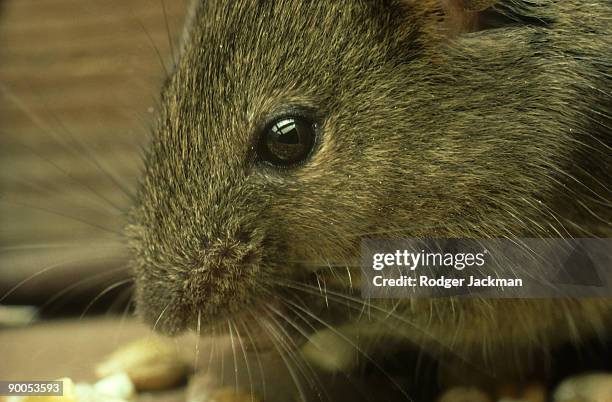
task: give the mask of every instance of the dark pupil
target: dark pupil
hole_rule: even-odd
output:
[[[313,144],[314,137],[313,126],[311,122],[296,118],[287,117],[279,120],[270,127],[265,135],[265,148],[262,157],[272,163],[282,165],[286,165],[298,162],[307,156]]]

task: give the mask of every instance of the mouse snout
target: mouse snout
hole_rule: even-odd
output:
[[[198,247],[193,243],[188,247],[182,247],[174,250],[164,258],[159,254],[147,264],[140,267],[139,272],[137,305],[147,321],[162,333],[175,334],[189,328],[195,328],[244,309],[257,291],[261,259],[260,252],[260,243],[255,235],[247,231],[238,230],[215,236],[199,236]]]
[[[205,247],[197,252],[186,268],[185,277],[183,283],[183,288],[185,299],[190,301],[196,309],[205,309],[214,307],[224,304],[225,299],[233,297],[230,293],[240,282],[251,276],[257,268],[257,254],[253,245],[237,237],[232,236],[205,241]]]
[[[183,330],[214,322],[231,314],[248,308],[262,291],[263,246],[267,231],[258,224],[258,211],[248,188],[235,182],[227,183],[224,175],[221,179],[212,173],[201,179],[201,186],[178,187],[172,196],[162,196],[148,184],[170,180],[152,168],[147,177],[139,198],[141,204],[132,211],[133,224],[127,228],[134,255],[133,263],[136,278],[137,308],[149,323],[162,332],[173,334]],[[220,189],[210,190],[217,184]]]

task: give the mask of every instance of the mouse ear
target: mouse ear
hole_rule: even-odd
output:
[[[483,29],[488,25],[486,21],[489,9],[499,1],[493,0],[440,0],[442,8],[445,14],[445,29],[449,36],[455,36],[462,33],[469,32],[474,32]]]

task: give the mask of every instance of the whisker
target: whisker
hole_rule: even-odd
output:
[[[85,220],[72,215],[69,215],[59,211],[53,210],[46,208],[32,205],[24,203],[12,201],[7,200],[0,196],[0,203],[3,203],[32,209],[59,216],[73,220],[90,226],[108,233],[121,236],[123,234],[119,231],[115,230]]]
[[[83,157],[82,151],[90,158],[84,158],[89,162],[93,163],[95,167],[112,181],[128,198],[133,199],[133,196],[126,185],[122,184],[119,179],[101,165],[93,153],[60,121],[55,113],[52,114],[54,121],[73,143],[64,142],[61,137],[56,132],[42,117],[30,108],[16,95],[10,90],[8,86],[0,84],[0,91],[23,113],[29,118],[31,122],[48,135],[55,142],[77,157]],[[42,156],[31,147],[20,141],[20,145],[28,149],[43,160],[52,165],[76,182],[82,184],[82,183],[72,176],[57,164],[47,158]],[[111,202],[102,196],[101,198],[107,202]]]
[[[302,401],[307,401],[306,395],[297,375],[293,367],[287,359],[283,350],[281,341],[276,333],[274,329],[268,321],[264,317],[259,323],[262,328],[273,338],[277,341],[272,343],[274,347],[283,361],[291,377]]]
[[[316,279],[319,290],[321,295],[323,295],[325,300],[325,303],[328,309],[329,309],[329,304],[327,296],[327,290],[325,286],[325,292],[323,292],[321,285],[321,281],[320,281],[318,273],[314,276],[316,276]],[[324,279],[323,282],[325,285]]]
[[[238,367],[234,338],[233,333],[231,325],[229,318],[227,321],[230,339],[231,348],[232,352],[234,368],[235,383],[234,392],[237,393],[239,388],[238,373]]]
[[[64,295],[68,293],[72,290],[88,282],[97,280],[101,277],[111,274],[113,274],[119,271],[126,270],[126,265],[106,271],[102,272],[92,275],[80,280],[56,293],[41,306],[38,308],[41,312],[44,310]]]
[[[270,318],[272,324],[276,327],[275,332],[278,334],[277,339],[297,368],[302,376],[307,382],[310,388],[311,389],[316,392],[321,400],[321,394],[317,391],[321,390],[329,398],[329,396],[321,383],[319,378],[314,371],[308,362],[296,353],[299,348],[288,333],[274,317],[267,308],[270,306],[264,306],[266,315]]]
[[[135,194],[131,191],[126,183],[110,171],[100,163],[99,158],[95,156],[91,149],[69,130],[59,119],[54,112],[53,117],[56,123],[78,149],[72,148],[74,154],[78,156],[84,156],[79,152],[83,152],[88,158],[84,158],[90,162],[101,172],[131,201],[135,201]]]
[[[156,329],[156,328],[166,311],[169,307],[170,306],[170,302],[166,304],[166,306],[162,310],[158,316],[152,328],[151,333],[154,333]]]
[[[0,304],[8,297],[26,283],[31,280],[37,277],[54,269],[60,268],[73,263],[77,262],[110,259],[117,258],[115,257],[95,257],[84,259],[82,258],[70,260],[48,266],[30,275],[15,285],[6,292],[0,299]]]
[[[267,400],[266,395],[266,386],[265,373],[263,369],[263,365],[259,353],[259,351],[255,343],[247,324],[242,321],[239,321],[245,332],[246,333],[250,343],[253,347],[255,353],[255,357],[258,365],[258,369],[260,374],[260,379],[262,387],[262,397],[264,401]],[[251,314],[254,320],[258,320],[255,315]]]
[[[250,394],[250,398],[252,402],[254,401],[254,388],[253,379],[250,366],[248,357],[239,331],[234,321],[230,319],[229,321],[230,325],[230,329],[233,327],[236,333],[239,345],[242,352],[247,372],[247,375],[249,383]]]
[[[0,253],[16,251],[29,250],[56,249],[63,248],[73,248],[76,246],[81,246],[83,245],[76,242],[71,243],[54,243],[24,244],[10,246],[0,247]],[[91,245],[99,249],[109,249],[122,248],[122,244],[118,243],[113,246],[109,246]]]
[[[52,160],[41,154],[34,148],[20,141],[19,145],[27,150],[67,177],[71,181],[79,187],[83,189],[88,191],[91,196],[95,196],[99,199],[103,201],[114,210],[118,212],[123,212],[123,209],[102,194],[94,188],[82,180],[79,179],[73,175],[61,166]],[[88,197],[95,202],[99,201],[97,199]]]
[[[0,177],[0,180],[8,186],[26,188],[25,192],[35,193],[36,199],[44,199],[48,197],[63,196],[63,189],[59,188],[55,181],[51,180],[34,177],[20,178],[22,177],[8,176]],[[63,203],[68,206],[72,205],[98,212],[102,211],[113,217],[118,215],[121,211],[114,209],[116,208],[109,209],[108,206],[99,199],[92,196],[89,192],[79,194],[81,197],[71,197],[70,200],[64,200]],[[11,195],[18,194],[15,190]],[[20,197],[12,197],[18,199]],[[76,202],[81,200],[84,202]]]
[[[82,313],[79,318],[79,320],[84,318],[88,311],[99,299],[112,290],[129,283],[134,281],[130,278],[115,283],[109,286],[98,294],[86,307]]]
[[[128,301],[126,304],[126,306],[123,311],[119,322],[118,331],[115,332],[113,344],[117,344],[120,335],[123,328],[124,327],[126,318],[131,307],[133,303],[133,293],[131,293]]]
[[[334,327],[318,317],[307,309],[301,307],[295,303],[289,300],[284,300],[289,304],[302,311],[309,316],[323,325],[354,348],[361,355],[371,363],[377,369],[386,376],[389,380],[408,401],[414,401],[406,392],[392,377],[389,373],[355,343],[346,336],[336,329]]]
[[[216,341],[217,343],[216,335],[216,331],[215,326],[210,327],[211,338],[212,342],[209,348],[209,355],[208,364],[206,368],[206,377],[209,375],[211,367],[212,367],[215,354],[216,350]],[[194,370],[195,372],[197,369],[197,364]],[[199,342],[196,338],[196,343]]]
[[[348,237],[357,237],[374,235],[381,234],[394,233],[406,231],[407,232],[418,230],[419,231],[435,229],[445,229],[455,227],[461,227],[461,224],[457,223],[445,223],[438,225],[425,225],[405,226],[397,228],[380,229],[380,230],[360,232],[348,235]]]
[[[201,310],[198,309],[198,318],[196,332],[195,356],[194,359],[194,371],[197,371],[199,360],[200,347],[201,333]]]
[[[169,77],[169,71],[165,63],[161,53],[159,49],[156,45],[150,33],[146,28],[140,18],[136,15],[131,7],[129,9],[129,13],[143,32],[147,38],[149,42],[149,44],[156,54],[165,77]]]
[[[460,359],[466,364],[478,371],[478,367],[473,366],[465,357],[460,355],[455,351],[440,342],[434,335],[402,316],[395,313],[389,314],[389,310],[372,303],[334,291],[329,290],[329,299],[337,302],[355,310],[360,310],[359,306],[367,306],[368,309],[372,309],[384,316],[396,320],[400,323],[408,326],[413,330],[422,335],[442,350]],[[289,288],[307,293],[315,296],[319,295],[317,288],[313,286],[285,279],[280,281],[276,280],[273,282],[280,286],[284,286]],[[378,317],[378,315],[371,316],[384,324],[384,320]]]
[[[166,29],[167,38],[171,56],[172,56],[173,62],[174,63],[176,59],[176,55],[174,49],[173,41],[170,29],[164,0],[160,0],[162,10]]]
[[[307,370],[307,374],[301,370],[302,374],[313,387],[312,381],[307,378],[310,374],[316,383],[314,386],[315,390],[321,390],[325,395],[327,400],[331,401],[330,396],[320,380],[318,376],[308,361],[302,358],[299,358]],[[268,304],[266,307],[298,331],[303,336],[308,340],[308,335],[292,320],[287,317],[279,311]],[[294,350],[299,350],[298,346],[287,332],[275,318],[268,313],[269,317],[273,321],[284,336],[293,346]],[[317,392],[320,400],[322,396]],[[295,359],[298,359],[297,355]]]
[[[309,335],[305,332],[303,328],[298,325],[295,321],[290,319],[287,315],[269,305],[268,307],[272,309],[294,328],[305,338],[314,346],[319,350],[325,352],[321,345],[313,341]],[[291,309],[294,314],[306,325],[307,325],[314,334],[318,329],[310,323],[307,318],[303,316],[302,312]],[[348,374],[343,372],[344,377],[353,385],[358,389],[357,384],[353,378]],[[363,396],[370,400],[368,396],[361,391],[360,391]],[[324,388],[324,392],[329,400],[330,398],[328,394]],[[281,302],[286,303],[282,299]]]
[[[54,132],[42,118],[30,108],[16,95],[12,91],[7,85],[0,83],[0,93],[14,105],[33,123],[52,138],[59,144],[65,146],[62,142],[58,140]],[[33,148],[22,142],[19,144],[31,152],[56,169],[61,172],[69,178],[76,184],[94,194],[110,206],[116,210],[121,211],[122,209],[120,208],[110,200],[101,194],[93,188],[82,181],[76,178],[63,168],[53,161],[42,155]]]
[[[225,371],[225,350],[220,349],[222,348],[217,348],[217,352],[219,353],[220,357],[221,364],[220,375],[220,383],[222,384],[224,383]]]
[[[128,287],[119,294],[112,303],[107,311],[106,315],[110,315],[112,311],[114,311],[117,307],[118,306],[125,302],[126,299],[130,301],[133,291],[133,287]],[[128,308],[129,306],[129,301],[128,303]],[[125,307],[124,310],[125,312]]]

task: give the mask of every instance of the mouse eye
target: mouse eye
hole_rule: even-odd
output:
[[[316,123],[303,117],[291,116],[286,116],[276,120],[265,128],[259,141],[257,152],[260,159],[276,166],[285,167],[297,164],[301,162],[307,158],[314,147],[316,135]]]

